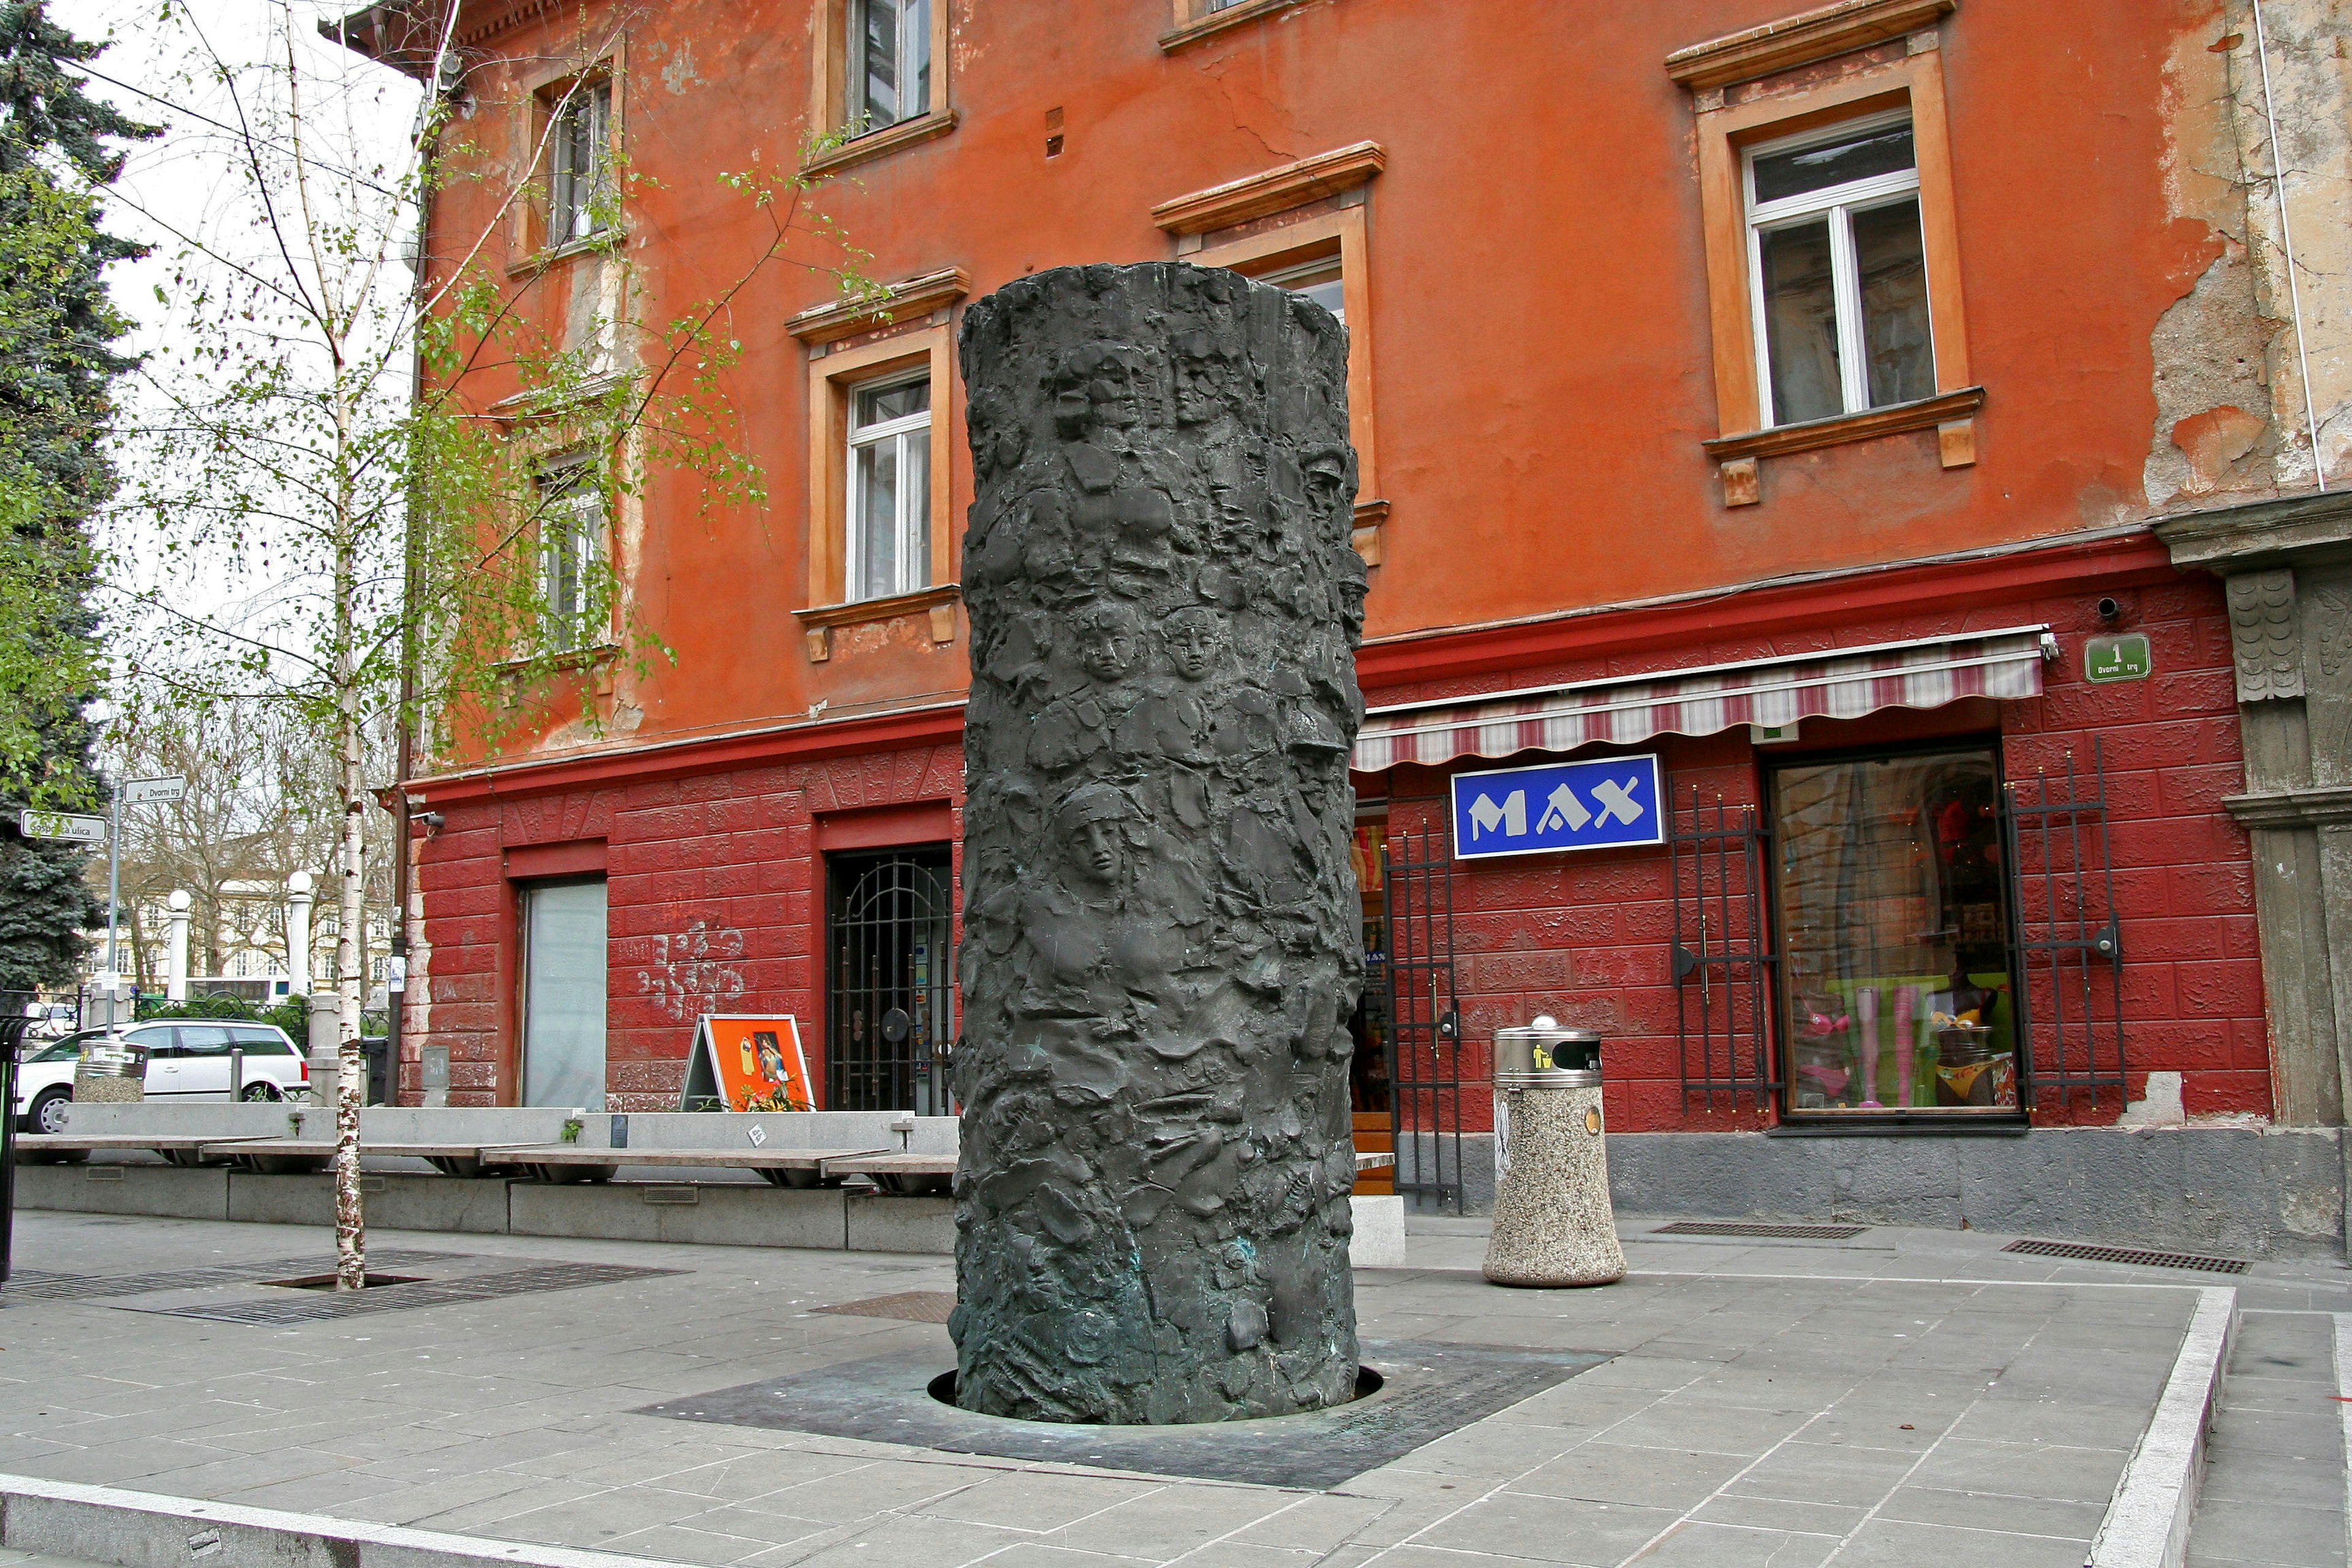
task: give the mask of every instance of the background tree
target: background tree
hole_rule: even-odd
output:
[[[803,265],[835,275],[853,296],[874,292],[796,176],[720,175],[769,218],[769,231],[729,289],[667,322],[638,319],[613,214],[632,181],[625,147],[597,132],[567,253],[598,254],[614,286],[556,308],[537,295],[537,268],[510,278],[496,237],[513,233],[515,206],[544,198],[545,144],[520,168],[465,140],[465,68],[451,42],[457,7],[425,8],[399,59],[429,90],[406,145],[372,156],[343,118],[359,89],[313,68],[293,0],[277,0],[271,57],[250,64],[224,58],[174,9],[164,21],[187,27],[194,69],[226,106],[200,134],[236,177],[235,220],[177,233],[169,347],[142,366],[143,407],[125,427],[148,576],[124,587],[146,637],[142,670],[183,703],[263,702],[328,741],[335,766],[337,953],[342,1044],[336,1171],[339,1289],[365,1282],[356,1123],[367,848],[373,799],[366,737],[387,721],[478,745],[569,711],[591,728],[604,721],[597,688],[614,660],[667,658],[659,635],[636,615],[610,520],[656,476],[688,474],[709,507],[761,500],[758,466],[735,449],[725,384],[740,348],[722,329],[733,294],[770,265]],[[478,201],[471,232],[426,231],[414,274],[402,263],[437,190],[462,179]],[[608,57],[619,23],[599,35],[583,19],[583,61]],[[569,124],[585,79],[554,105],[549,128]],[[234,585],[215,605],[190,602],[193,582]]]
[[[120,175],[124,154],[110,144],[156,133],[88,96],[73,66],[100,52],[51,21],[43,0],[0,0],[0,801],[70,806],[95,804],[88,710],[100,680],[89,519],[113,490],[113,476],[100,447],[111,381],[129,366],[113,348],[126,326],[107,298],[104,268],[140,250],[103,231],[96,193]],[[12,825],[0,837],[0,991],[58,984],[74,979],[85,952],[81,930],[104,917],[82,879],[89,854],[75,845],[17,838]]]

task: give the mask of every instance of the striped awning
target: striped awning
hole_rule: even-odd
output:
[[[1825,651],[1790,658],[1751,661],[1369,710],[1353,751],[1353,768],[1376,773],[1402,762],[1438,764],[1464,755],[1499,758],[1531,750],[1564,752],[1590,743],[1637,744],[1663,733],[1706,735],[1744,723],[1777,727],[1816,717],[1853,719],[1886,707],[1933,708],[1967,697],[2025,699],[2042,694],[2046,626],[2032,626]]]

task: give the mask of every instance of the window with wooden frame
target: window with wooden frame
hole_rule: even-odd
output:
[[[812,357],[810,366],[809,608],[793,612],[803,626],[813,663],[831,658],[833,630],[845,626],[928,613],[933,642],[949,643],[955,636],[953,543],[948,480],[954,424],[952,333],[943,323]]]
[[[1359,459],[1355,544],[1370,564],[1380,563],[1380,531],[1390,510],[1380,487],[1377,454],[1366,187],[1384,166],[1386,154],[1379,145],[1366,142],[1160,204],[1152,210],[1155,221],[1173,237],[1178,258],[1199,266],[1227,268],[1290,289],[1331,310],[1349,331],[1349,437]]]
[[[850,388],[846,459],[847,487],[845,553],[845,601],[866,601],[919,590],[930,585],[931,388],[928,368],[912,374],[859,384]]]
[[[1961,468],[1976,461],[1975,417],[1986,394],[1970,378],[1937,24],[1958,0],[1843,0],[1838,4],[1675,52],[1667,69],[1694,97],[1720,433],[1703,446],[1719,466],[1727,506],[1753,505],[1761,499],[1761,459],[1906,432],[1934,430],[1941,466]]]
[[[861,161],[952,129],[954,118],[948,93],[949,0],[820,0],[813,56],[813,122],[826,130],[831,143],[806,163],[804,173],[829,169]]]
[[[543,466],[537,477],[543,651],[569,652],[593,647],[609,642],[609,626],[598,625],[598,611],[606,596],[601,590],[600,577],[606,556],[607,518],[604,489],[593,463],[584,458]]]
[[[548,134],[549,202],[548,245],[556,247],[590,238],[610,226],[610,140],[612,85],[609,79],[576,83],[552,105]]]

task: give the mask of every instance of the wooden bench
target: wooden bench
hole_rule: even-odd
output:
[[[18,1153],[34,1157],[26,1163],[79,1163],[92,1152],[146,1149],[175,1165],[194,1166],[225,1157],[209,1152],[240,1141],[207,1135],[176,1134],[20,1134],[14,1142]]]
[[[668,1168],[748,1169],[773,1185],[801,1189],[838,1185],[844,1174],[837,1163],[879,1152],[875,1150],[838,1149],[705,1149],[694,1150],[589,1147],[561,1144],[500,1145],[495,1152],[500,1162],[524,1168],[544,1181],[569,1182],[609,1180],[623,1164]]]
[[[839,1161],[832,1168],[843,1175],[866,1175],[886,1193],[906,1195],[942,1192],[950,1189],[958,1163],[957,1155],[882,1152]]]
[[[209,1156],[226,1159],[261,1173],[298,1173],[321,1171],[331,1163],[338,1146],[332,1139],[264,1138],[207,1141],[204,1152]],[[469,1142],[411,1142],[373,1139],[362,1136],[359,1143],[362,1155],[414,1158],[425,1161],[445,1174],[473,1178],[492,1173],[506,1163],[494,1156],[500,1145]]]

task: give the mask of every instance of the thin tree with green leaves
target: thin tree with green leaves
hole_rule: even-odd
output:
[[[275,38],[268,59],[234,63],[208,47],[184,10],[163,13],[192,38],[197,78],[220,105],[202,132],[236,177],[237,222],[176,233],[170,344],[142,373],[142,405],[123,434],[136,458],[128,500],[148,571],[124,592],[143,635],[140,675],[193,706],[236,699],[277,704],[332,738],[338,766],[337,968],[341,1043],[336,1127],[338,1289],[364,1287],[365,1237],[357,1175],[363,878],[372,794],[363,741],[385,716],[422,737],[428,754],[488,745],[568,710],[591,729],[605,721],[597,683],[615,661],[667,659],[667,645],[636,608],[609,522],[656,479],[689,476],[707,507],[755,506],[763,500],[759,466],[737,446],[728,385],[741,348],[726,328],[733,297],[758,274],[782,265],[827,273],[856,299],[877,292],[798,174],[717,176],[770,219],[730,286],[671,319],[645,321],[610,215],[633,185],[626,146],[603,132],[558,154],[542,142],[526,168],[504,170],[467,135],[467,71],[452,40],[456,6],[424,24],[408,60],[427,89],[411,137],[380,156],[363,147],[341,118],[350,89],[309,62],[294,0],[274,0]],[[534,268],[509,271],[497,242],[520,207],[557,197],[577,216],[564,247],[600,254],[612,283],[586,310],[539,309]],[[454,233],[436,198],[462,181],[472,227]],[[550,128],[579,125],[568,95]],[[611,41],[586,37],[583,55],[596,58]],[[573,187],[551,193],[547,170]]]

